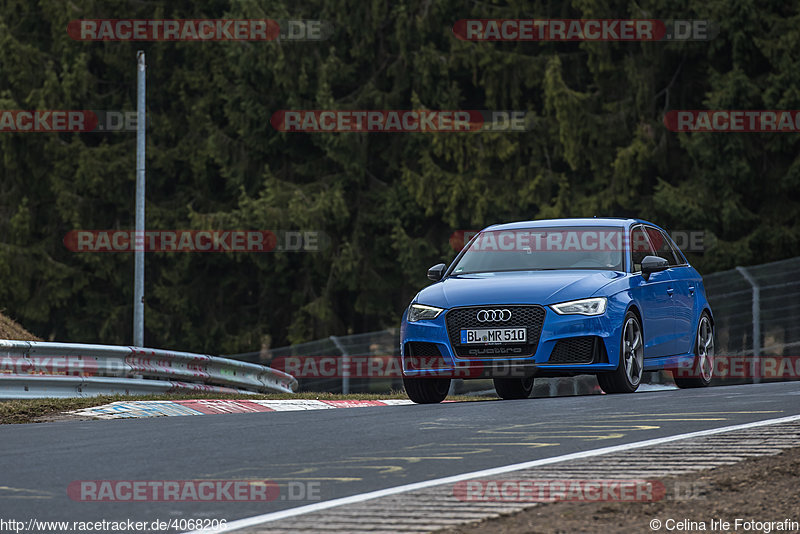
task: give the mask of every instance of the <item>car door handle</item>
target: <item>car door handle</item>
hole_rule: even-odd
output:
[[[667,288],[667,291],[668,295],[672,296],[674,292],[674,289],[670,287],[671,288]]]
[[[695,286],[690,286],[688,287],[689,293],[693,295],[695,290]]]

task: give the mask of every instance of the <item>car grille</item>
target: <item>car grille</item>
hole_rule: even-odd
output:
[[[438,347],[435,343],[427,342],[408,342],[405,346],[405,358],[403,362],[405,370],[418,370],[443,369],[448,367]]]
[[[441,356],[440,350],[435,343],[427,342],[410,342],[406,344],[406,356],[429,357],[434,357]]]
[[[448,311],[445,317],[446,325],[450,342],[457,356],[465,358],[522,357],[530,356],[535,353],[539,340],[546,311],[540,306],[521,306],[493,305],[489,306],[458,308]],[[510,328],[527,326],[526,343],[491,344],[481,345],[460,345],[460,330],[467,328]],[[479,322],[476,317],[477,312],[482,309],[508,309],[511,313],[511,318],[506,321],[495,321]]]
[[[587,364],[595,361],[595,354],[601,360],[601,350],[602,342],[597,336],[583,336],[563,339],[557,341],[551,353],[548,363],[553,364]]]

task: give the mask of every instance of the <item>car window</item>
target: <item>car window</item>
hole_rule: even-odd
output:
[[[669,247],[673,254],[677,262],[677,265],[683,265],[688,263],[683,255],[681,250],[677,246],[676,244],[666,233],[662,232],[662,234],[666,243]]]
[[[606,270],[624,270],[624,232],[622,227],[576,226],[577,227],[540,227],[503,230],[486,230],[477,235],[458,259],[452,270],[454,275],[494,272],[532,270],[569,270],[573,269]]]
[[[660,230],[648,226],[646,229],[647,233],[654,250],[655,255],[668,261],[669,266],[675,266],[679,264],[669,242],[669,238],[663,234]]]
[[[641,264],[644,257],[650,255],[654,255],[654,252],[646,235],[642,226],[636,226],[632,228],[630,236],[631,258],[631,272],[641,272]]]

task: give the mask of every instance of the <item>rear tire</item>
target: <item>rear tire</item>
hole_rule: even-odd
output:
[[[639,319],[635,313],[629,311],[626,315],[623,324],[620,346],[619,364],[617,370],[607,373],[601,373],[597,375],[598,382],[603,391],[609,394],[620,393],[632,393],[636,391],[641,381],[643,370],[643,333]]]
[[[507,400],[525,399],[530,397],[534,383],[534,377],[529,377],[525,378],[494,378],[493,380],[496,392],[502,399]]]
[[[710,317],[705,311],[701,316],[698,326],[698,330],[695,343],[694,356],[694,360],[692,366],[691,377],[684,377],[676,376],[681,372],[673,370],[673,378],[677,387],[682,388],[694,388],[705,387],[709,385],[713,377],[714,339],[714,331]]]
[[[440,403],[446,398],[449,391],[451,378],[417,377],[407,377],[403,376],[403,381],[406,393],[413,402],[420,404],[425,404]]]

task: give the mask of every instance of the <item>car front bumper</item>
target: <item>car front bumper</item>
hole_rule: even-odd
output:
[[[522,376],[555,376],[612,371],[618,367],[621,320],[613,320],[620,312],[624,318],[624,308],[621,312],[610,302],[605,314],[597,316],[559,315],[546,306],[540,335],[533,351],[518,355],[509,354],[491,355],[493,348],[503,346],[497,343],[476,346],[474,350],[456,350],[448,334],[447,323],[447,310],[434,319],[408,322],[404,315],[401,330],[401,352],[404,376],[434,376],[458,378],[482,378]],[[591,359],[586,357],[586,350],[591,350]],[[509,323],[509,327],[528,326]],[[499,352],[508,352],[507,348]],[[434,345],[417,345],[421,343]]]

